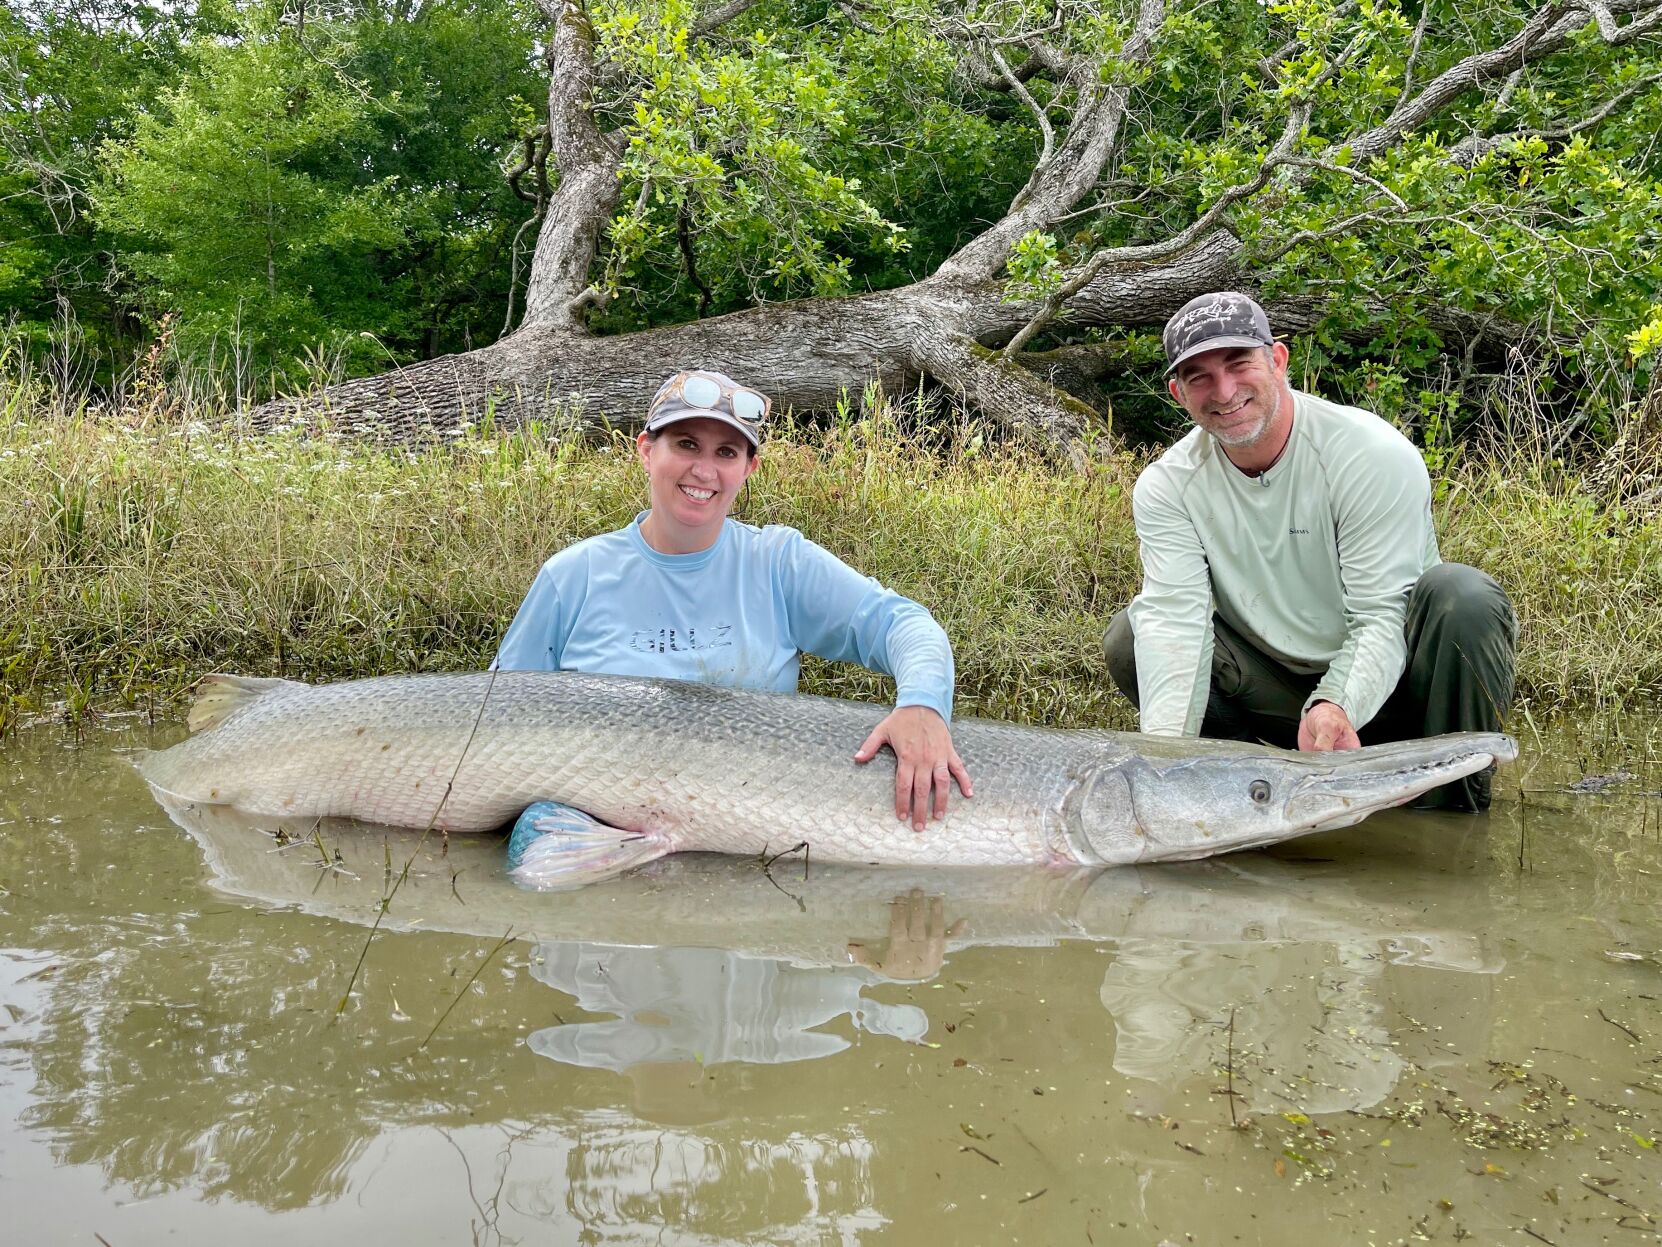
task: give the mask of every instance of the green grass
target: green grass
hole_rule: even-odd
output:
[[[567,542],[626,523],[645,498],[631,442],[552,441],[539,432],[474,435],[417,452],[319,438],[235,436],[210,409],[198,419],[158,400],[101,413],[65,408],[32,384],[0,377],[0,734],[35,715],[129,708],[168,712],[197,677],[211,669],[329,680],[388,672],[479,668],[487,662],[540,562]],[[1104,625],[1135,591],[1139,569],[1128,501],[1141,458],[1108,455],[1088,475],[1061,471],[1024,452],[987,446],[970,430],[926,441],[906,434],[892,412],[883,409],[815,431],[787,429],[771,440],[738,514],[753,523],[791,523],[868,574],[929,606],[952,636],[959,665],[959,712],[1062,725],[1132,726],[1132,714],[1108,684],[1099,645]],[[1531,713],[1591,704],[1611,709],[1658,695],[1662,679],[1662,523],[1655,512],[1629,513],[1590,494],[1572,470],[1512,446],[1506,454],[1459,454],[1439,478],[1438,525],[1445,557],[1485,567],[1514,595],[1522,624],[1521,687]],[[860,670],[808,662],[804,690],[881,698],[885,682]]]

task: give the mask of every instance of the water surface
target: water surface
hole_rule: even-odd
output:
[[[1211,862],[1098,872],[878,870],[687,856],[576,894],[526,894],[505,882],[499,838],[432,840],[345,824],[259,828],[218,811],[161,809],[124,759],[180,733],[131,723],[104,727],[82,742],[46,727],[0,745],[0,1192],[9,1242],[138,1242],[959,1243],[1622,1242],[1662,1239],[1662,801],[1654,741],[1624,747],[1631,776],[1599,792],[1565,792],[1587,766],[1573,739],[1525,753],[1486,818],[1392,812],[1354,828]]]

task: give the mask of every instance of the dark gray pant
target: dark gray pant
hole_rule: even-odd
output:
[[[1513,700],[1517,624],[1506,592],[1488,575],[1464,564],[1442,563],[1424,573],[1409,592],[1404,630],[1408,649],[1407,664],[1398,685],[1374,719],[1358,730],[1364,745],[1458,731],[1497,731]],[[1322,677],[1294,672],[1252,645],[1219,616],[1213,615],[1214,643],[1210,693],[1200,733],[1203,737],[1254,740],[1294,749],[1303,705]],[[1103,640],[1108,667],[1115,684],[1136,705],[1138,698],[1133,629],[1124,610],[1112,619]],[[1487,809],[1489,776],[1485,773],[1439,788],[1433,802],[1457,809]]]

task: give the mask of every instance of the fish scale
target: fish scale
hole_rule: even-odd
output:
[[[1102,864],[1198,857],[1342,825],[1515,753],[1515,743],[1500,735],[1465,734],[1318,756],[1251,745],[958,720],[952,738],[975,783],[973,800],[954,792],[946,817],[919,834],[894,815],[895,762],[886,752],[862,766],[851,755],[887,712],[871,704],[670,681],[558,672],[502,672],[384,677],[319,686],[230,676],[207,676],[192,714],[193,736],[139,763],[146,780],[174,800],[225,805],[263,817],[349,817],[371,822],[463,832],[499,829],[536,801],[552,800],[584,812],[604,826],[579,834],[557,869],[587,880],[684,848],[756,855],[808,843],[816,860],[918,865]]]

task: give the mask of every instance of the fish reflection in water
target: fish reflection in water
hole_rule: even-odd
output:
[[[1387,1097],[1406,1067],[1393,1026],[1424,1027],[1403,1008],[1415,973],[1434,980],[1436,971],[1493,976],[1504,964],[1474,931],[1406,927],[1418,914],[1398,914],[1364,903],[1344,884],[1328,880],[1314,897],[1292,883],[1282,863],[1267,859],[1231,866],[1243,886],[1239,891],[1185,888],[1163,900],[1184,902],[1185,913],[1165,904],[1146,911],[1118,942],[1099,994],[1116,1027],[1115,1069],[1126,1076],[1168,1086],[1230,1064],[1251,1076],[1234,1083],[1240,1107],[1255,1112],[1323,1113],[1370,1107]],[[1444,1044],[1458,1033],[1462,1018],[1439,1008],[1437,1030]],[[1460,992],[1459,1007],[1470,1007],[1475,994],[1467,987]]]
[[[527,1039],[534,1052],[568,1064],[622,1071],[639,1064],[683,1061],[773,1064],[830,1056],[850,1046],[847,1038],[813,1029],[847,1015],[857,1030],[917,1043],[928,1033],[929,1019],[920,1007],[869,1000],[863,992],[881,979],[873,973],[827,967],[804,969],[779,960],[749,958],[728,950],[684,947],[611,948],[578,942],[539,943],[531,968],[533,977],[575,998],[585,1011],[619,1014],[617,1021],[575,1023],[538,1030]]]
[[[717,1141],[695,1130],[670,1127],[648,1130],[620,1116],[618,1120],[589,1119],[566,1161],[564,1197],[574,1218],[590,1230],[604,1225],[617,1235],[581,1241],[662,1242],[665,1221],[690,1229],[711,1216],[705,1206],[727,1202],[751,1210],[767,1209],[771,1214],[764,1232],[745,1235],[742,1241],[787,1244],[857,1243],[889,1222],[876,1208],[879,1196],[875,1147],[857,1131],[806,1133],[797,1130],[778,1140],[750,1137]],[[720,1238],[697,1237],[698,1242],[735,1241],[724,1235]]]
[[[1127,1077],[1168,1087],[1218,1068],[1230,1044],[1245,1108],[1330,1111],[1374,1105],[1390,1091],[1405,1065],[1391,1045],[1403,975],[1435,971],[1492,976],[1502,965],[1477,932],[1482,920],[1465,899],[1460,928],[1425,923],[1427,878],[1410,904],[1260,854],[1181,865],[1103,870],[867,868],[837,865],[766,872],[754,861],[697,855],[666,859],[629,876],[554,898],[517,889],[504,878],[497,840],[460,838],[422,849],[382,925],[498,936],[506,926],[538,936],[532,976],[613,1020],[579,1021],[537,1030],[527,1041],[534,1052],[564,1064],[629,1073],[645,1117],[702,1119],[697,1070],[723,1063],[776,1064],[834,1056],[852,1041],[824,1028],[845,1018],[857,1033],[914,1043],[927,1038],[930,1019],[918,1005],[890,1001],[898,981],[930,978],[945,956],[974,948],[1051,946],[1069,940],[1113,946],[1098,995],[1116,1030],[1115,1070]],[[180,806],[168,813],[200,842],[223,890],[363,923],[373,922],[384,891],[385,829],[329,823],[322,839],[352,870],[319,873],[315,852],[274,852],[258,824],[220,807]],[[394,858],[413,852],[414,837],[391,832]],[[458,871],[471,881],[465,903],[452,886]],[[983,984],[985,1001],[997,1003],[997,981]]]

